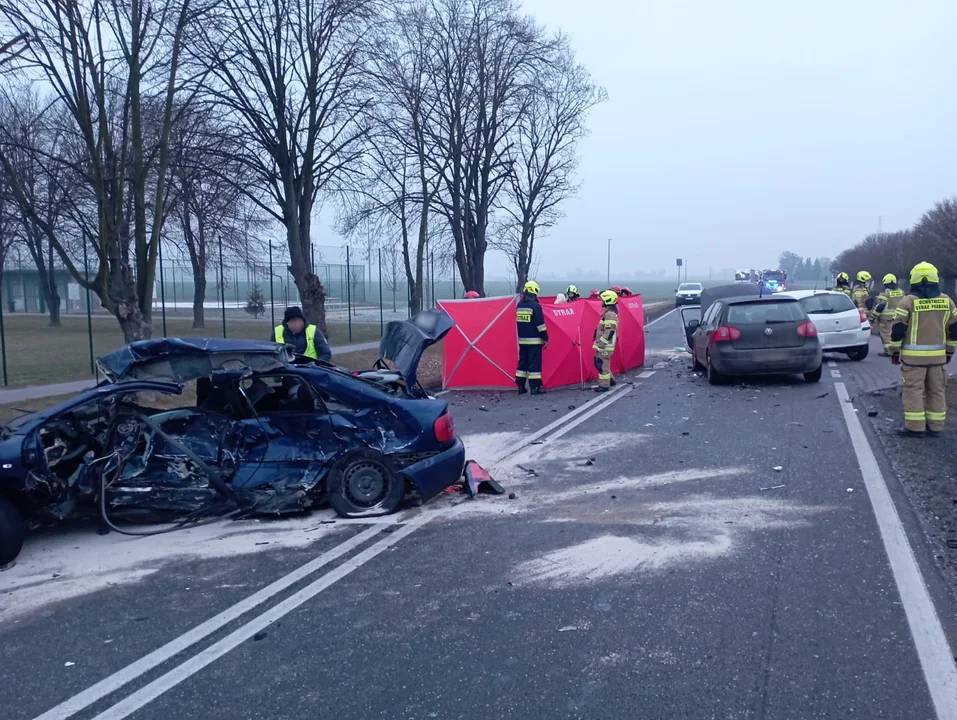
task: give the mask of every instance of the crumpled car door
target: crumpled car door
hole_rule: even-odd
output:
[[[112,480],[107,489],[107,504],[113,508],[128,508],[175,513],[188,513],[228,502],[215,480],[227,481],[222,472],[223,447],[234,433],[235,421],[221,414],[198,408],[184,408],[150,415],[132,413],[117,419],[115,448],[124,459],[119,475]]]
[[[237,470],[232,486],[242,505],[260,513],[276,513],[297,512],[312,506],[323,498],[315,491],[331,465],[342,451],[342,446],[334,431],[328,414],[309,392],[305,382],[295,377],[292,381],[300,384],[303,400],[308,397],[315,402],[309,406],[301,405],[295,409],[280,409],[260,410],[256,416],[238,423],[247,446],[246,464],[250,470]],[[252,469],[252,458],[258,461]]]

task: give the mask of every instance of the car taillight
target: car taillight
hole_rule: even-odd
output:
[[[859,310],[860,321],[862,325],[868,322],[868,318],[866,313],[862,310]]]
[[[813,322],[808,321],[802,324],[797,327],[797,334],[802,337],[817,337],[818,332]]]
[[[729,326],[722,326],[715,331],[713,337],[715,342],[725,342],[737,340],[741,338],[741,332],[736,328]]]
[[[434,433],[437,441],[441,443],[446,443],[452,441],[455,436],[454,423],[451,414],[446,411],[434,423]]]

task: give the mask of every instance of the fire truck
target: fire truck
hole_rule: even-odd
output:
[[[764,270],[761,276],[761,282],[765,290],[769,291],[773,293],[783,291],[787,289],[787,276],[786,272],[780,269],[774,270]]]

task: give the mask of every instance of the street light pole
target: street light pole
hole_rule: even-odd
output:
[[[610,237],[607,241],[607,270],[606,285],[610,288],[610,260],[611,244],[612,240]]]

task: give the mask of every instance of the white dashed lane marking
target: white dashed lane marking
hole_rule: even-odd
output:
[[[831,370],[831,374],[832,378],[841,378],[841,372],[838,370]]]

